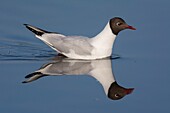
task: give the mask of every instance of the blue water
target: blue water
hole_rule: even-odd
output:
[[[0,5],[0,70],[1,74],[0,87],[0,112],[4,113],[8,113],[12,112],[17,113],[30,113],[34,112],[39,113],[54,113],[58,112],[63,113],[71,112],[78,113],[101,113],[105,112],[128,113],[161,113],[159,112],[169,113],[170,97],[170,88],[170,72],[169,68],[170,62],[169,57],[170,59],[170,39],[168,35],[170,15],[169,13],[170,7],[169,8],[170,1],[166,0],[156,1],[146,0],[138,1],[132,0],[128,1],[108,0],[109,1],[95,0],[92,1],[88,0],[84,1],[72,0],[68,1],[64,0],[40,0],[31,0],[27,1],[19,0],[15,0],[11,1],[7,0],[1,0]],[[31,24],[47,30],[59,32],[68,35],[81,35],[91,37],[99,33],[103,28],[109,19],[115,16],[119,16],[126,20],[127,23],[134,26],[138,30],[134,31],[128,30],[122,32],[118,35],[113,49],[113,53],[121,57],[117,59],[113,59],[111,68],[114,74],[115,79],[120,86],[127,88],[134,88],[133,92],[119,100],[111,100],[105,93],[101,84],[94,78],[83,74],[83,76],[78,76],[71,74],[74,76],[47,76],[26,84],[21,83],[25,80],[25,76],[37,70],[44,65],[52,62],[56,62],[56,53],[42,42],[33,36],[31,32],[26,29],[23,25],[25,23]],[[64,65],[62,69],[66,68]]]

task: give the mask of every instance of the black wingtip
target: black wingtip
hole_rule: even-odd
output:
[[[26,78],[30,78],[36,75],[42,75],[42,73],[40,72],[36,72],[29,74],[26,76],[24,77]]]
[[[41,36],[45,33],[51,33],[49,32],[44,30],[37,27],[35,27],[31,25],[27,24],[23,24],[24,26],[35,34],[39,36]]]
[[[22,24],[27,28],[28,28],[29,24]]]
[[[25,81],[24,81],[21,83],[29,83]]]
[[[50,33],[59,34],[61,33],[55,32],[51,32],[41,29],[37,27],[35,27],[29,24],[23,24],[25,27],[31,31],[36,35],[41,36],[46,33]]]
[[[29,24],[24,24],[22,25],[27,26]]]
[[[28,24],[22,24],[26,27],[28,27],[30,25]]]
[[[31,25],[28,24],[23,24],[26,28],[33,32],[30,28],[29,26]]]

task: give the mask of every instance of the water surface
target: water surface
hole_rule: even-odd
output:
[[[147,1],[149,0],[137,1],[133,0],[127,1],[102,1],[98,0],[90,1],[72,1],[74,0],[67,1],[63,0],[59,1],[50,0],[46,1],[44,0],[38,1],[28,0],[30,1],[16,0],[12,1],[6,0],[0,3],[1,10],[0,11],[1,16],[0,21],[0,68],[1,76],[0,87],[1,91],[0,96],[0,112],[7,113],[13,112],[16,113],[31,113],[29,112],[44,113],[50,112],[53,113],[60,112],[65,113],[69,112],[80,113],[92,113],[96,112],[101,113],[105,112],[109,113],[113,112],[118,113],[152,113],[150,112],[158,113],[162,112],[169,113],[170,98],[169,97],[170,93],[169,88],[170,72],[169,68],[170,62],[170,50],[170,38],[168,37],[170,16],[168,12],[170,9],[168,0],[159,1]],[[64,76],[46,76],[31,82],[24,84],[22,82],[27,79],[24,77],[36,71],[41,67],[45,67],[50,63],[57,63],[56,56],[56,52],[51,49],[32,35],[23,25],[25,23],[31,24],[47,30],[59,32],[68,35],[81,35],[91,37],[95,35],[101,31],[109,19],[115,16],[119,16],[126,20],[128,24],[132,25],[138,29],[135,31],[125,30],[118,35],[113,49],[113,53],[120,56],[120,58],[111,60],[111,72],[116,82],[121,86],[127,88],[134,88],[133,92],[118,100],[113,100],[108,97],[104,88],[100,81],[95,78],[88,75],[91,70],[96,69],[91,67],[90,62],[81,64],[81,72],[79,64],[74,70],[79,72],[80,76],[75,73],[71,73],[68,77],[66,71],[57,70]],[[74,66],[75,62],[64,65],[60,62],[63,66],[63,69],[71,69],[66,66]],[[104,76],[108,76],[110,74],[101,74]]]

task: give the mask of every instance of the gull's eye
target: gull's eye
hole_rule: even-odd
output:
[[[121,96],[119,94],[115,94],[116,99],[117,98]]]
[[[117,22],[116,25],[119,26],[123,23]]]

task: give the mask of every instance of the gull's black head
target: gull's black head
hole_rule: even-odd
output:
[[[110,27],[112,31],[115,35],[118,35],[119,32],[125,29],[137,30],[133,27],[128,25],[122,18],[118,17],[113,17],[115,18],[110,19]]]
[[[117,82],[113,82],[110,87],[108,91],[108,97],[113,100],[118,100],[129,94],[131,94],[133,92],[134,88],[125,88],[118,85]]]

